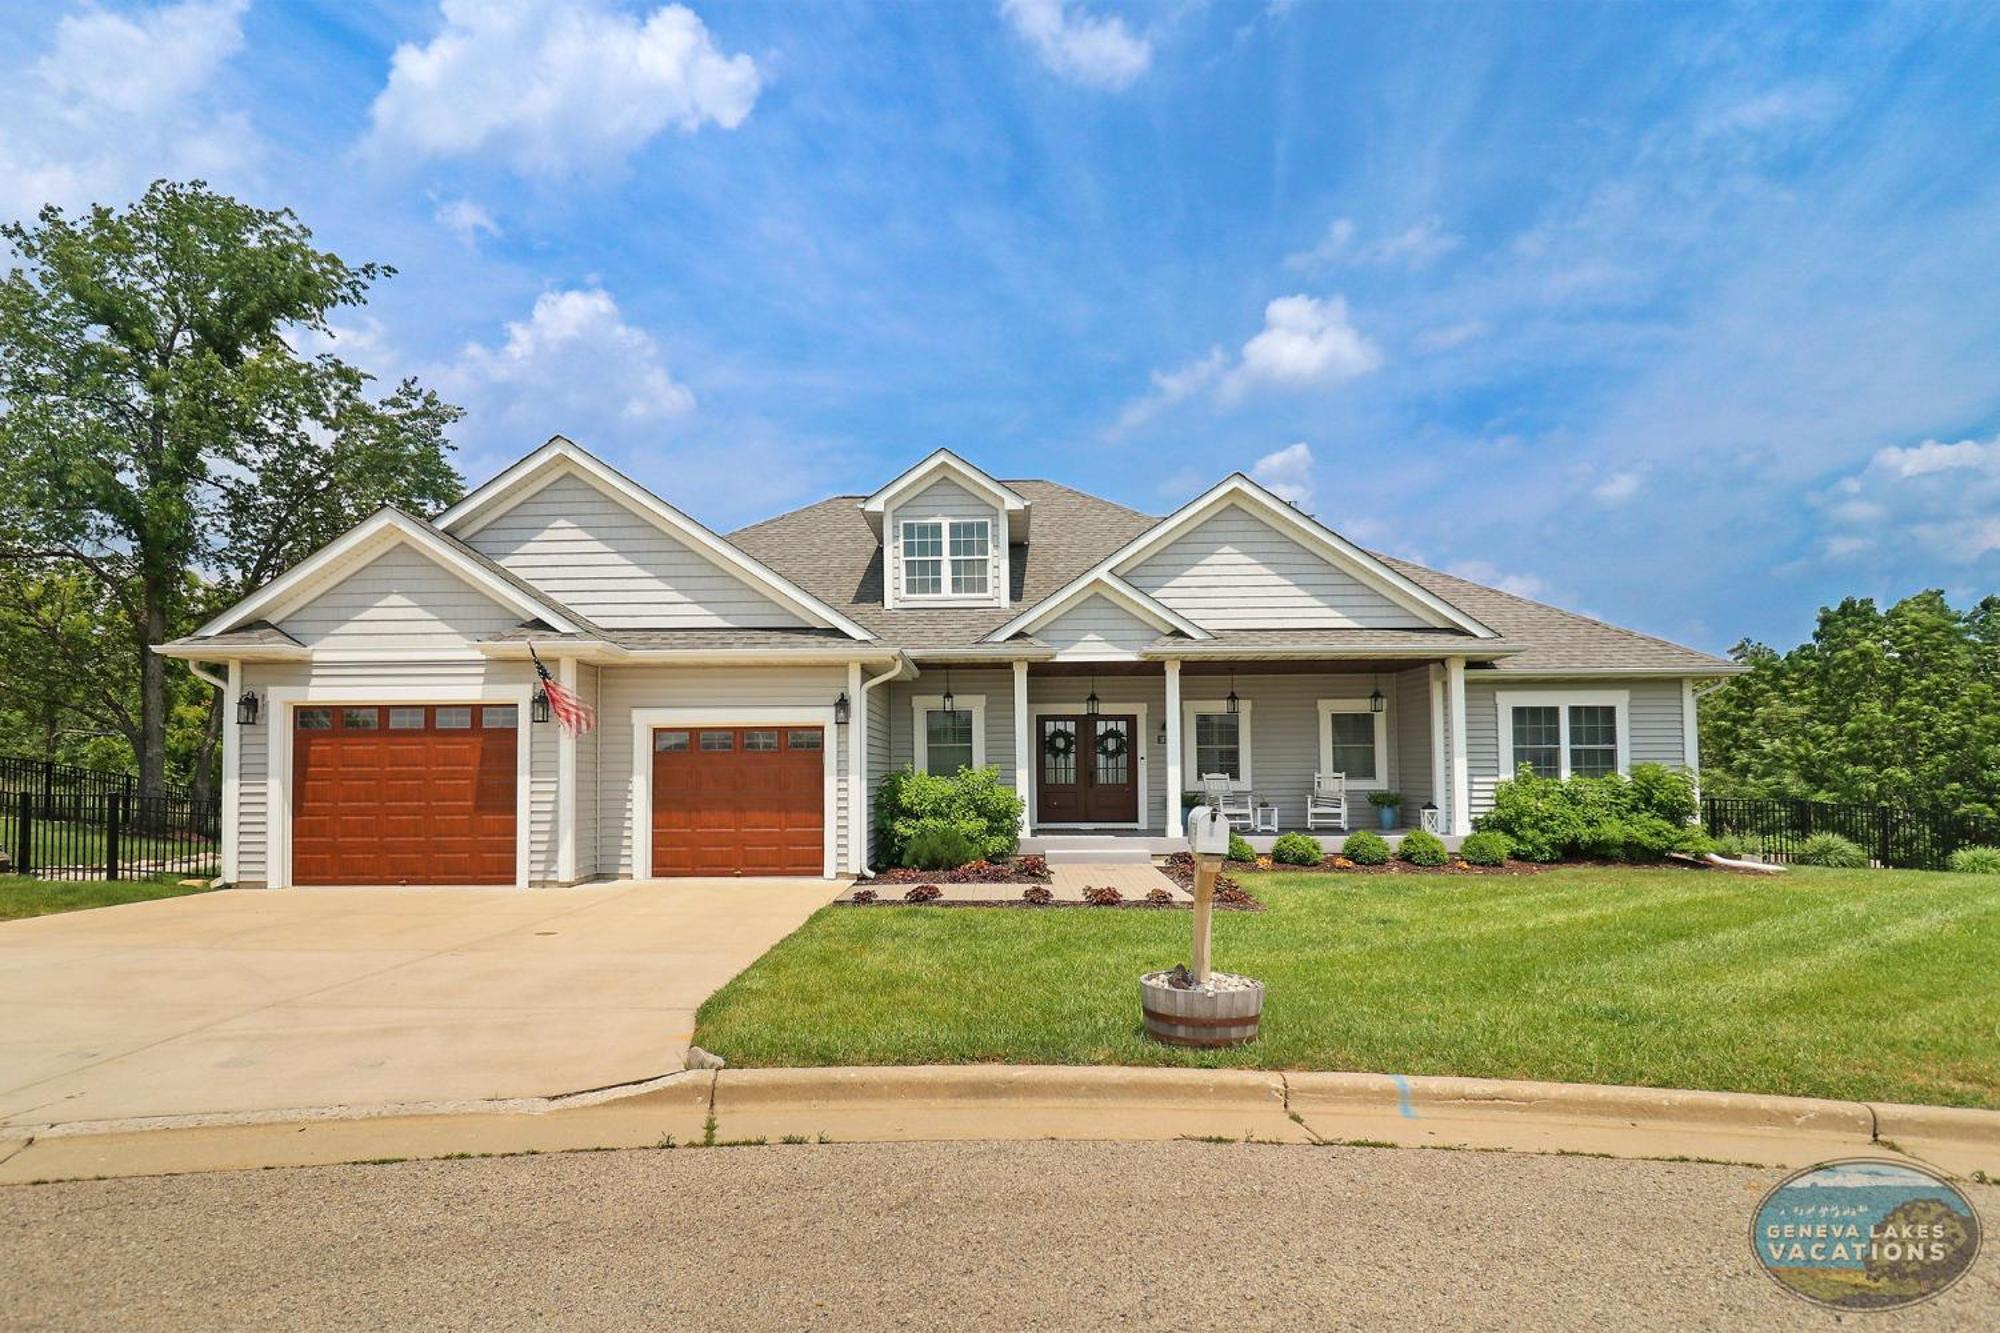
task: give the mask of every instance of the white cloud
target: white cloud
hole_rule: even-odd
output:
[[[1125,432],[1144,424],[1163,410],[1192,396],[1212,384],[1228,365],[1228,357],[1221,347],[1215,347],[1203,356],[1174,371],[1151,371],[1152,391],[1129,404],[1122,412],[1112,434]]]
[[[94,202],[119,203],[135,195],[154,177],[207,178],[221,183],[249,166],[259,154],[259,141],[247,118],[220,103],[212,86],[222,66],[244,46],[240,20],[249,0],[185,0],[181,3],[117,12],[91,7],[64,15],[56,24],[53,44],[23,75],[14,75],[0,111],[0,216],[25,219],[47,202],[75,209]]]
[[[1483,320],[1473,319],[1419,333],[1413,340],[1413,347],[1421,353],[1436,353],[1451,350],[1477,340],[1491,331],[1489,327]]]
[[[1310,505],[1314,492],[1314,459],[1308,444],[1298,442],[1260,457],[1251,467],[1250,476],[1282,499],[1304,508]]]
[[[1639,492],[1643,478],[1636,472],[1627,471],[1613,474],[1592,488],[1592,495],[1598,502],[1608,505],[1618,505],[1630,500]]]
[[[1549,596],[1549,586],[1537,576],[1503,570],[1489,561],[1473,560],[1450,565],[1445,572],[1464,579],[1529,599],[1543,599]]]
[[[1422,219],[1401,232],[1367,244],[1356,244],[1358,228],[1350,218],[1335,218],[1322,237],[1312,248],[1285,256],[1284,265],[1294,271],[1317,273],[1341,263],[1401,267],[1415,272],[1463,245],[1462,237],[1447,231],[1439,218],[1432,216]]]
[[[506,432],[517,446],[523,440],[537,441],[559,431],[589,435],[593,429],[611,433],[636,425],[654,424],[688,414],[695,405],[693,393],[670,375],[654,337],[625,321],[611,294],[596,288],[544,292],[526,320],[508,322],[505,341],[496,348],[473,342],[434,377],[445,396],[469,406],[474,433]]]
[[[1273,299],[1266,307],[1264,329],[1244,344],[1238,365],[1222,381],[1219,392],[1224,401],[1232,401],[1261,386],[1293,388],[1334,385],[1374,372],[1382,363],[1381,352],[1350,323],[1345,298],[1336,296],[1322,300],[1301,294]]]
[[[457,199],[440,203],[434,213],[435,220],[468,244],[472,244],[480,234],[497,237],[501,234],[501,230],[489,211],[481,205],[469,199]]]
[[[1031,44],[1044,66],[1063,77],[1085,86],[1114,92],[1126,88],[1149,67],[1152,51],[1150,40],[1134,35],[1121,17],[1097,17],[1063,0],[1003,0],[1001,11],[1019,35]]]
[[[761,88],[759,70],[749,55],[725,55],[692,9],[670,3],[643,17],[603,6],[542,0],[497,5],[480,0],[444,0],[444,26],[427,44],[401,44],[393,54],[388,82],[373,104],[370,146],[379,154],[423,158],[492,154],[526,173],[558,177],[614,166],[666,128],[691,133],[707,123],[734,129],[749,115]]]
[[[1983,564],[2000,552],[2000,435],[1988,440],[1936,441],[1879,449],[1862,469],[1807,498],[1826,523],[1818,542],[1826,558],[1837,561],[1868,555],[1870,560],[1895,565],[1929,557],[1960,566]]]

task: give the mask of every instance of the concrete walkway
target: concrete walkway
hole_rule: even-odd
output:
[[[350,1116],[359,1108],[548,1096],[650,1079],[680,1069],[699,1003],[834,896],[842,885],[818,880],[679,880],[543,889],[231,890],[0,924],[0,1137],[83,1123],[337,1107]]]

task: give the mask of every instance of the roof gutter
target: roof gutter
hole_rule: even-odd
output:
[[[773,665],[815,665],[903,661],[902,652],[877,642],[819,649],[665,649],[633,648],[603,641],[514,641],[483,642],[475,646],[482,655],[505,660],[528,659],[531,651],[546,659],[573,658],[602,665],[663,664],[768,666]]]
[[[1456,656],[1481,661],[1515,655],[1527,650],[1520,647],[1484,646],[1479,640],[1463,640],[1446,644],[1398,646],[1343,646],[1331,644],[1295,647],[1235,645],[1204,643],[1141,649],[1141,657],[1149,660],[1190,659],[1280,660],[1287,659],[1426,659]]]
[[[1517,671],[1501,671],[1495,674],[1511,681],[1534,680],[1565,680],[1579,678],[1604,679],[1680,679],[1690,677],[1718,677],[1720,684],[1748,669],[1740,664],[1718,663],[1710,665],[1693,665],[1681,667],[1635,668],[1578,668],[1555,670]]]
[[[1056,650],[1045,645],[1030,646],[1007,643],[979,643],[958,647],[937,647],[906,650],[906,655],[912,662],[935,662],[977,660],[994,660],[1003,662],[1015,660],[1038,661],[1052,660],[1057,656]]]
[[[312,660],[312,650],[302,645],[240,644],[181,640],[152,646],[150,650],[161,656],[191,662],[243,661],[248,662],[303,662]]]

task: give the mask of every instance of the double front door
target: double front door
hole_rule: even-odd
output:
[[[1043,715],[1037,717],[1036,736],[1038,759],[1037,822],[1044,824],[1133,824],[1139,822],[1137,770],[1139,738],[1135,716],[1112,714]]]

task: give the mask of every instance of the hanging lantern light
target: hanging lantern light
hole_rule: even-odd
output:
[[[1230,690],[1225,700],[1226,710],[1229,714],[1239,714],[1241,710],[1241,702],[1235,687],[1235,674],[1233,669],[1231,673]]]
[[[1093,671],[1091,678],[1091,690],[1085,701],[1086,710],[1087,714],[1094,715],[1098,714],[1100,707],[1100,701],[1095,688],[1095,676]]]
[[[941,700],[942,710],[949,714],[955,712],[955,697],[950,684],[950,673],[947,667],[946,674],[945,688]]]
[[[1379,714],[1384,712],[1386,704],[1386,699],[1379,687],[1379,672],[1375,676],[1375,686],[1368,700],[1371,713]]]

